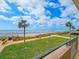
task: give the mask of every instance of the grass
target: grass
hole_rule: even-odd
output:
[[[62,36],[70,37],[69,33],[65,32],[58,32],[60,33],[56,33]],[[79,30],[72,30],[71,33],[79,33]],[[78,35],[71,34],[71,37],[76,37]]]
[[[70,37],[70,35],[68,34],[58,34],[62,36]],[[75,35],[71,35],[71,37],[75,37]]]
[[[35,56],[46,51],[47,50],[51,48],[53,48],[60,44],[62,44],[62,43],[67,41],[67,39],[56,37],[53,37],[45,39],[41,39],[34,41],[24,43],[26,44],[22,43],[16,44],[5,47],[5,48],[0,54],[0,59],[31,59]]]
[[[65,32],[61,33],[56,33],[59,35],[67,37],[70,37],[70,34]],[[71,36],[72,38],[76,36],[77,35],[72,35],[71,33]]]

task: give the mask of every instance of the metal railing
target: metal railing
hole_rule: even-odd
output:
[[[54,48],[52,48],[45,52],[37,56],[36,56],[33,58],[31,59],[42,59],[50,54],[60,48],[65,45],[70,46],[71,46],[71,59],[73,59],[77,52],[77,46],[76,46],[78,41],[76,40],[78,40],[78,36],[74,38],[70,40],[69,40],[66,42]]]

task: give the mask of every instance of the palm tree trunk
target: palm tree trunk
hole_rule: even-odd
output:
[[[71,26],[70,28],[70,40],[71,38]]]
[[[24,27],[24,44],[25,42],[25,25]]]

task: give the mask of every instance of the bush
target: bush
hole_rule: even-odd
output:
[[[0,40],[3,41],[7,39],[7,37],[0,37]]]

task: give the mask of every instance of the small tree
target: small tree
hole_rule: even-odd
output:
[[[24,44],[25,42],[25,37],[26,27],[29,26],[29,25],[26,20],[21,20],[21,22],[19,22],[18,26],[19,28],[23,28],[24,30]]]
[[[76,26],[73,26],[71,21],[68,21],[67,23],[66,21],[66,25],[69,29],[70,37],[71,39],[71,30],[76,28],[74,27]]]

